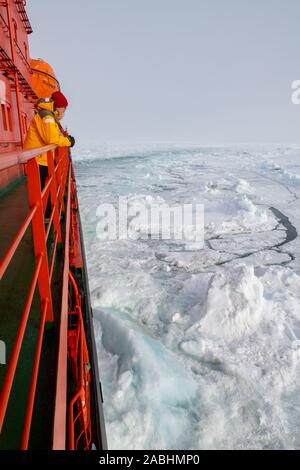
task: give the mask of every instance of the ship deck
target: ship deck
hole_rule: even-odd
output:
[[[52,423],[55,386],[57,350],[57,330],[60,312],[61,298],[62,255],[58,249],[52,281],[53,291],[53,303],[55,319],[53,326],[46,328],[43,343],[40,368],[29,448],[34,449],[51,448],[52,437],[48,430],[52,428]],[[24,306],[35,264],[31,226],[27,230],[27,231],[10,264],[0,284],[0,339],[6,343],[6,358],[9,359],[14,343],[21,316]],[[32,306],[21,351],[3,430],[0,436],[0,449],[18,449],[20,445],[23,426],[37,340],[40,317],[40,303],[37,288]],[[0,197],[0,260],[17,232],[28,211],[27,187],[25,177],[17,185],[8,192]],[[0,390],[7,370],[7,365],[0,365]],[[49,236],[48,251],[51,250],[51,235]]]

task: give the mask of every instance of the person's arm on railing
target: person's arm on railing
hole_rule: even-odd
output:
[[[52,145],[50,144],[56,145],[59,147],[70,147],[71,143],[69,138],[62,135],[56,122],[53,116],[46,115],[42,120],[42,125],[40,126],[40,130],[41,136],[46,145]]]

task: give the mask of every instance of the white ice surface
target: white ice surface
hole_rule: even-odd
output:
[[[300,448],[300,245],[298,236],[286,244],[286,236],[300,231],[299,199],[300,195],[300,148],[269,147],[215,147],[158,145],[104,146],[81,149],[75,166],[88,263],[101,377],[104,391],[104,405],[109,447],[121,449],[191,449]],[[125,196],[133,205],[142,202],[161,204],[202,203],[205,207],[205,246],[200,251],[195,244],[164,240],[137,240],[99,241],[96,236],[96,207],[103,202],[117,203],[118,195]],[[277,217],[271,206],[289,219],[290,228]]]

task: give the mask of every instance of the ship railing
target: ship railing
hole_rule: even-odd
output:
[[[69,154],[69,148],[57,148],[53,146],[47,146],[42,148],[26,151],[16,151],[12,153],[1,154],[0,163],[0,169],[6,169],[18,163],[26,164],[27,185],[29,202],[29,210],[17,233],[0,262],[0,280],[2,279],[14,256],[27,230],[31,225],[35,258],[35,266],[16,335],[3,384],[0,392],[0,433],[2,431],[22,346],[35,292],[37,285],[39,292],[41,314],[31,379],[22,434],[21,449],[27,449],[29,442],[42,347],[46,321],[53,324],[54,318],[51,287],[57,245],[62,242],[61,225],[62,212],[65,211],[66,225],[62,295],[60,326],[60,336],[58,358],[56,401],[54,420],[54,429],[59,426],[59,436],[54,436],[62,449],[65,436],[65,423],[60,424],[61,414],[66,408],[66,377],[67,343],[68,302],[69,266],[69,243],[71,196],[71,176]],[[41,189],[39,170],[37,162],[35,157],[47,151],[48,169],[48,176],[44,188]],[[50,232],[53,226],[54,243],[48,260],[47,242]],[[51,204],[51,211],[49,223],[45,225],[45,211],[49,200]],[[65,209],[64,202],[65,195],[67,203]]]
[[[69,402],[68,411],[68,450],[89,450],[91,443],[90,395],[91,369],[83,319],[81,304],[81,300],[75,278],[69,270],[69,277],[71,293],[71,297],[74,303],[72,310],[69,310],[69,327],[68,331],[69,341],[68,355],[72,370],[72,374],[74,386],[73,395]]]

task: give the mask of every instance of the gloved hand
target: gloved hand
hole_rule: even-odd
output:
[[[75,138],[74,137],[69,135],[68,138],[69,139],[71,144],[70,147],[73,147],[75,144]]]

